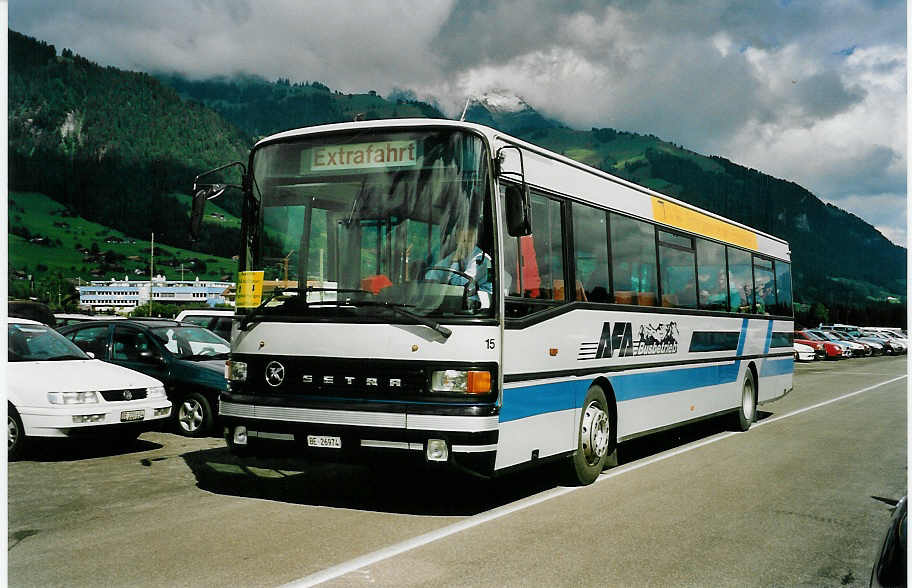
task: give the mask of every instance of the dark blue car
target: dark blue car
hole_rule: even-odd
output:
[[[144,373],[162,381],[165,385],[167,396],[173,402],[174,428],[180,434],[193,437],[208,435],[212,432],[217,419],[219,393],[228,388],[224,373],[230,347],[228,342],[205,328],[172,320],[152,319],[132,319],[128,320],[93,321],[61,327],[59,332],[96,358]]]

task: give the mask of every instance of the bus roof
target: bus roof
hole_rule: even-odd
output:
[[[257,142],[254,149],[269,143],[318,134],[380,128],[418,128],[447,127],[467,129],[485,136],[495,149],[498,143],[516,145],[542,158],[560,162],[592,177],[611,182],[617,186],[636,191],[649,198],[640,203],[639,210],[629,210],[629,200],[625,197],[623,206],[607,206],[655,222],[679,228],[757,251],[764,251],[780,258],[790,258],[789,244],[785,240],[624,179],[484,125],[446,119],[404,118],[336,123],[289,130],[266,137]],[[530,184],[553,190],[551,185],[529,181]],[[525,162],[527,179],[535,166]],[[600,198],[589,197],[583,199],[606,205]],[[579,186],[578,182],[571,182],[575,186]]]

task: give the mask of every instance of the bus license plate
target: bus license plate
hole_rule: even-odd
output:
[[[308,435],[307,438],[307,444],[309,447],[341,449],[341,437],[330,436]]]
[[[144,419],[144,410],[132,410],[130,411],[122,411],[121,416],[121,422],[140,421]]]

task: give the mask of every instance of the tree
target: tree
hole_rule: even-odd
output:
[[[829,324],[829,310],[822,302],[815,302],[810,311],[810,317],[813,326],[821,324]]]

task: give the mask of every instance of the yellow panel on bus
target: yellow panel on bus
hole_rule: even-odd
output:
[[[238,280],[236,293],[236,307],[241,308],[255,308],[261,304],[263,288],[264,271],[243,271],[238,273]]]
[[[727,222],[665,200],[652,196],[652,204],[654,220],[678,228],[753,250],[757,250],[757,237],[755,233]]]

